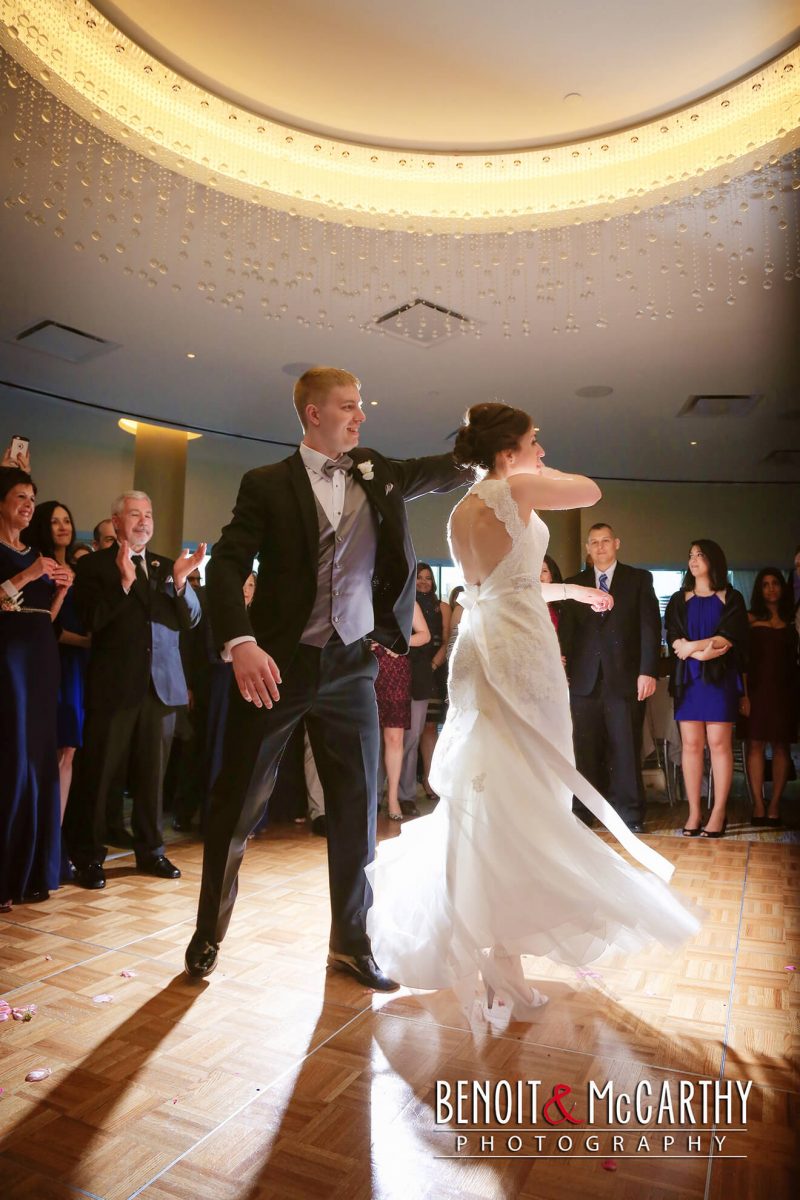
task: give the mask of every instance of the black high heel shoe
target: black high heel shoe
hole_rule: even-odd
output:
[[[761,816],[753,816],[751,819],[751,825],[755,827],[764,827],[768,824],[768,819],[766,815]]]
[[[727,820],[726,818],[720,831],[707,831],[704,827],[702,830],[700,836],[705,839],[718,839],[724,837],[727,826]]]
[[[699,837],[701,833],[701,827],[693,828],[684,827],[682,830],[682,836],[689,838]]]

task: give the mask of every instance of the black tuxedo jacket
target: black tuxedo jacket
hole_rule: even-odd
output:
[[[114,709],[137,705],[146,695],[151,679],[157,696],[164,704],[172,706],[187,704],[188,699],[179,646],[179,633],[196,625],[200,618],[200,605],[190,585],[185,586],[182,596],[177,597],[172,579],[173,559],[146,551],[148,584],[135,582],[127,596],[122,587],[116,562],[117,544],[84,557],[77,563],[74,590],[75,607],[92,639],[87,678],[87,707]]]
[[[243,476],[232,519],[214,546],[206,577],[208,608],[215,640],[219,646],[234,638],[251,635],[272,655],[281,670],[288,669],[314,605],[319,554],[319,520],[308,473],[299,452],[280,462],[252,470]],[[354,462],[353,477],[363,489],[379,520],[378,538],[373,576],[374,639],[402,654],[408,651],[416,589],[416,559],[408,527],[405,502],[432,491],[447,492],[472,481],[472,473],[455,466],[451,454],[408,460],[387,459],[372,449],[358,448],[350,453]],[[250,610],[245,609],[241,588],[257,555],[260,565],[258,585]],[[366,479],[357,464],[371,462],[373,478]]]
[[[643,674],[657,677],[661,638],[661,618],[650,572],[618,562],[611,581],[610,592],[614,599],[614,608],[607,614],[594,613],[589,606],[573,601],[563,602],[559,626],[559,636],[572,694],[585,696],[592,693],[602,668],[603,688],[611,694],[635,696],[638,675]],[[595,588],[595,570],[590,567],[566,582]]]

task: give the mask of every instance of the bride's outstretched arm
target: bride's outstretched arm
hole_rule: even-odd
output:
[[[540,466],[539,472],[530,474],[517,474],[511,477],[509,482],[518,505],[528,505],[535,510],[562,510],[591,507],[601,499],[602,493],[597,484],[588,477],[561,472],[553,468]]]
[[[566,600],[571,600],[590,605],[595,612],[610,611],[615,601],[609,592],[605,592],[600,589],[568,583],[542,583],[541,588],[543,597],[546,603],[553,603]]]

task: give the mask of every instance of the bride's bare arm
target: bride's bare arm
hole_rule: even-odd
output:
[[[541,588],[543,597],[546,603],[552,603],[567,600],[571,600],[590,605],[596,612],[610,611],[614,602],[610,593],[599,589],[566,583],[542,583]]]
[[[602,498],[601,490],[594,481],[585,476],[563,473],[553,468],[542,466],[537,474],[515,474],[508,480],[518,505],[538,510],[563,510],[593,506]]]

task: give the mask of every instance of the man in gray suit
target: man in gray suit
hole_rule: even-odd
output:
[[[186,550],[174,563],[145,549],[153,535],[152,505],[145,493],[133,491],[123,493],[114,503],[112,516],[117,542],[81,560],[74,587],[75,606],[93,642],[87,677],[87,708],[80,782],[65,831],[71,857],[77,869],[76,883],[88,888],[104,888],[106,794],[128,764],[127,778],[134,797],[132,820],[134,849],[139,870],[163,878],[178,878],[181,872],[165,857],[161,825],[162,784],[178,707],[189,700],[179,650],[179,632],[198,624],[201,608],[193,588],[186,586],[187,576],[205,557],[205,543],[192,554]]]

